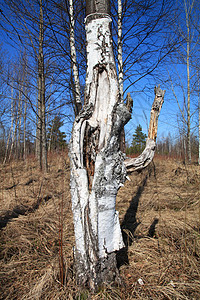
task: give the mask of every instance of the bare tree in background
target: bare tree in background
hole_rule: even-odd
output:
[[[198,105],[198,127],[199,141],[198,156],[198,163],[200,166],[200,89],[199,76],[199,72],[197,68],[197,89]]]
[[[40,0],[39,4],[40,6],[39,27],[39,42],[38,63],[38,122],[37,131],[38,131],[37,135],[36,146],[38,150],[37,153],[38,159],[40,166],[40,168],[47,172],[48,168],[47,159],[47,149],[46,128],[46,108],[45,87],[45,83],[44,62],[44,55],[43,51],[44,35],[44,30],[43,11],[42,0]]]
[[[69,8],[70,26],[70,42],[71,60],[72,68],[73,72],[74,82],[74,106],[75,116],[77,116],[82,107],[81,98],[80,86],[78,70],[77,61],[75,44],[74,27],[74,15],[73,0],[69,0]]]
[[[49,120],[58,107],[63,106],[62,87],[59,81],[62,75],[59,71],[56,71],[57,64],[55,50],[55,44],[52,40],[53,33],[50,26],[50,17],[53,19],[53,16],[47,17],[47,7],[49,4],[46,0],[34,1],[22,0],[24,1],[9,0],[11,1],[5,1],[5,13],[3,12],[4,19],[7,25],[7,32],[11,38],[12,43],[15,43],[27,53],[27,71],[29,80],[28,84],[29,88],[28,94],[24,85],[23,98],[26,99],[26,108],[28,104],[32,111],[28,117],[33,124],[34,128],[32,131],[32,139],[35,139],[36,151],[36,155],[39,167],[45,171],[48,169],[47,162],[47,152],[46,129],[47,115]],[[58,100],[56,102],[54,97],[55,93]]]
[[[194,0],[185,0],[181,2],[177,2],[177,10],[175,16],[175,20],[172,29],[175,33],[179,40],[179,42],[176,47],[176,51],[173,59],[171,65],[173,66],[173,70],[168,71],[171,84],[171,88],[179,109],[184,127],[186,128],[186,133],[187,139],[185,147],[187,154],[187,159],[190,164],[192,156],[191,141],[191,124],[192,116],[194,116],[194,98],[196,71],[196,65],[198,60],[197,56],[200,37],[197,27],[199,23],[198,7],[199,5],[198,1]]]
[[[122,1],[120,0],[118,0],[118,70],[119,86],[119,90],[121,98],[122,100],[123,98],[123,66],[122,49]]]
[[[11,86],[11,107],[10,111],[11,115],[11,119],[9,131],[9,134],[8,134],[6,146],[4,159],[3,164],[5,164],[7,159],[8,152],[10,140],[12,133],[13,135],[13,131],[14,115],[14,107],[13,92],[13,86]]]

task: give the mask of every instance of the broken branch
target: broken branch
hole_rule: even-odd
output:
[[[152,160],[153,159],[156,147],[157,130],[158,126],[158,118],[164,101],[164,97],[165,91],[160,88],[160,84],[159,86],[154,88],[155,98],[151,109],[150,124],[149,123],[148,137],[146,141],[146,145],[144,150],[138,157],[134,158],[129,158],[124,161],[124,163],[126,167],[128,172],[138,171],[148,166]]]

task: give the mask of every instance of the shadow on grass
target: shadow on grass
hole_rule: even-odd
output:
[[[128,255],[128,247],[131,246],[135,237],[134,233],[136,229],[140,223],[136,218],[136,216],[140,199],[143,192],[147,183],[149,177],[151,176],[152,170],[154,170],[154,177],[155,175],[155,166],[151,167],[148,168],[148,172],[140,184],[135,195],[133,197],[127,210],[121,225],[121,228],[125,247],[117,252],[117,260],[118,268],[123,265],[125,264],[129,264]],[[149,229],[148,236],[152,238],[155,232],[155,227],[158,222],[158,219],[155,219],[151,225]]]
[[[9,221],[10,221],[15,218],[17,218],[21,215],[25,215],[27,213],[31,213],[38,209],[40,204],[43,202],[46,202],[52,198],[52,196],[48,195],[43,198],[38,198],[38,199],[31,207],[24,205],[18,205],[13,208],[13,210],[9,210],[2,216],[0,216],[0,229],[5,228]]]

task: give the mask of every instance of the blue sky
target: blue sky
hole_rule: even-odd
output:
[[[158,126],[158,137],[160,140],[163,136],[167,136],[170,131],[172,136],[176,136],[178,132],[177,115],[179,112],[178,107],[174,98],[169,84],[163,85],[157,78],[156,82],[151,75],[142,79],[134,85],[129,88],[127,92],[130,92],[133,99],[133,109],[132,118],[126,126],[127,138],[130,142],[137,125],[141,125],[143,129],[143,132],[147,134],[148,130],[147,127],[149,122],[151,106],[153,102],[154,98],[154,86],[160,83],[162,89],[166,89],[165,98],[163,106],[159,117]],[[7,50],[9,57],[16,56],[16,48],[12,48],[17,45],[1,30],[0,40],[3,45],[3,48]],[[185,76],[185,67],[179,65],[180,72],[183,79],[185,85],[186,85]],[[69,136],[71,126],[66,119],[66,123],[63,128]],[[178,88],[175,89],[179,97],[180,102],[182,107],[183,98]],[[163,74],[166,75],[168,66],[163,64]],[[191,102],[198,103],[195,95],[191,100]],[[192,105],[190,110],[194,111],[195,107]],[[126,82],[123,88],[126,89]],[[141,91],[145,88],[145,92]],[[71,111],[68,112],[71,114]],[[194,126],[194,123],[191,124]],[[169,70],[171,72],[170,67]]]

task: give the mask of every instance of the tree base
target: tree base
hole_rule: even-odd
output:
[[[80,260],[75,259],[75,269],[76,279],[77,285],[81,286],[85,288],[85,287],[94,292],[96,292],[105,284],[113,284],[117,285],[121,284],[121,280],[119,275],[119,271],[117,265],[116,254],[115,252],[107,255],[107,257],[99,259],[95,266],[94,263],[90,262],[90,266],[89,264],[87,271],[84,267],[85,264],[80,262]]]

